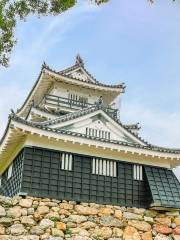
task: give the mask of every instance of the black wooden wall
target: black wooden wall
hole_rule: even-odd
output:
[[[8,173],[8,169],[5,171],[1,177],[1,184],[0,193],[5,196],[9,196],[11,197],[17,194],[21,191],[22,176],[23,170],[23,169],[24,151],[23,149],[16,157],[13,162],[13,166],[12,177],[8,179],[7,180]]]
[[[72,171],[62,170],[60,158],[61,152],[33,147],[26,147],[24,150],[24,161],[22,185],[21,192],[26,192],[30,195],[41,197],[46,197],[70,200],[90,202],[95,202],[105,204],[112,204],[124,206],[148,207],[152,199],[151,198],[149,187],[146,180],[145,173],[143,173],[144,177],[144,181],[133,180],[133,164],[117,161],[117,177],[110,177],[92,174],[91,171],[92,158],[91,157],[73,154],[73,167]]]

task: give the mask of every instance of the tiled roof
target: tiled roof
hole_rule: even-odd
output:
[[[33,108],[34,108],[41,111],[45,113],[51,114],[58,117],[58,116],[64,118],[66,114],[67,116],[67,114],[71,115],[73,114],[74,116],[75,112],[71,113],[67,113],[63,115],[62,114],[61,112],[52,112],[48,110],[45,108],[44,108],[37,106],[33,106]],[[138,125],[140,124],[138,123],[134,124],[123,124],[123,127],[130,130],[139,130],[142,128]],[[80,111],[82,111],[81,109]]]
[[[82,68],[91,79],[93,79],[96,83],[100,83],[95,79],[95,77],[90,74],[84,66],[84,62],[80,56],[79,53],[76,57],[76,61],[74,65],[65,69],[61,71],[58,72],[61,74],[67,74],[67,73],[72,71],[78,68]]]
[[[114,140],[105,139],[91,136],[84,134],[70,131],[66,130],[58,129],[51,128],[45,125],[31,122],[23,119],[15,114],[16,113],[12,113],[9,117],[14,120],[21,123],[26,125],[29,126],[47,131],[52,132],[69,135],[91,139],[97,140],[102,142],[106,142],[116,144],[120,144],[118,145],[133,147],[143,149],[151,150],[159,152],[170,153],[179,154],[180,152],[180,148],[179,150],[175,149],[177,150],[167,148],[155,147],[153,145],[147,144],[149,145],[144,145],[133,143],[126,142]],[[135,135],[139,140],[140,138]]]
[[[96,85],[104,87],[113,88],[119,88],[125,90],[126,86],[125,87],[124,83],[115,85],[110,85],[101,83],[94,79],[96,81],[94,82],[90,81],[86,82],[89,83],[93,85]],[[43,68],[44,68],[56,74],[60,74],[58,75],[66,77],[82,82],[83,81],[79,79],[71,76],[66,75],[65,72],[62,72],[67,70],[67,69],[60,72],[56,71],[52,69],[45,63],[43,64]],[[89,74],[90,75],[87,71],[88,70],[83,69]],[[72,69],[76,66],[75,65],[71,67],[73,68]],[[93,78],[92,75],[91,77]]]
[[[171,170],[166,169],[162,168],[155,168],[147,166],[145,166],[145,171],[149,185],[152,196],[153,201],[153,205],[151,206],[163,207],[167,207],[180,208],[180,184],[176,177]]]
[[[59,115],[59,117],[62,116],[62,112],[52,112],[45,108],[44,108],[37,106],[33,106],[33,108],[41,111],[45,113],[47,113],[58,117]]]
[[[77,118],[81,116],[83,116],[92,112],[94,112],[100,109],[103,111],[117,123],[122,127],[124,128],[130,133],[134,136],[139,140],[148,145],[149,143],[133,132],[130,128],[126,128],[124,126],[119,119],[114,117],[108,112],[108,108],[103,106],[104,105],[97,105],[99,106],[93,105],[95,106],[87,108],[71,113],[69,113],[60,117],[56,119],[47,121],[42,123],[44,126],[48,126],[56,124]]]
[[[134,130],[140,130],[141,128],[139,125],[139,123],[135,124],[126,124],[122,125],[127,129]]]
[[[44,126],[48,126],[56,124],[77,118],[78,117],[83,116],[90,113],[95,111],[99,109],[101,109],[95,105],[93,107],[85,108],[74,112],[68,113],[64,115],[52,120],[46,121],[42,123]]]

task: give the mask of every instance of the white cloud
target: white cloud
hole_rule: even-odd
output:
[[[37,25],[34,31],[33,36],[29,35],[29,38],[33,41],[29,41],[28,44],[27,49],[17,48],[18,52],[15,51],[12,57],[11,65],[16,66],[20,66],[18,65],[24,64],[24,60],[26,59],[26,65],[30,64],[35,66],[41,57],[45,56],[47,52],[49,52],[52,46],[57,43],[61,44],[62,41],[68,36],[68,32],[72,29],[77,25],[83,21],[89,16],[88,13],[99,11],[99,8],[94,5],[89,3],[85,1],[81,4],[76,6],[69,10],[57,16],[53,16],[43,17],[40,19],[32,19]],[[28,23],[21,22],[19,23],[17,32],[18,38],[18,44],[22,44],[23,41],[27,41],[27,33],[28,25],[25,28],[25,24],[33,24],[30,20],[31,23],[27,22]],[[46,24],[41,24],[43,20]],[[39,25],[41,29],[38,30]]]
[[[146,106],[141,102],[129,101],[127,101],[123,104],[121,113],[122,119],[120,119],[124,122],[130,121],[133,122],[139,122],[142,127],[140,134],[143,138],[152,144],[180,149],[180,113],[174,112],[166,112],[165,108],[160,111],[154,110],[156,109],[149,108]],[[180,179],[180,167],[175,170],[175,172],[179,179]]]

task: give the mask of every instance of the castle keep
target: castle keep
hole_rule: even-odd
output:
[[[180,208],[180,184],[171,169],[180,165],[180,150],[160,147],[148,143],[139,136],[139,124],[128,125],[121,122],[116,104],[125,90],[124,84],[114,85],[107,85],[99,82],[85,69],[83,60],[77,55],[75,65],[62,71],[53,71],[45,63],[42,67],[39,77],[21,108],[16,113],[12,111],[9,117],[9,121],[4,134],[0,143],[0,158],[1,192],[5,196],[23,195],[31,195],[37,197],[46,197],[60,199],[126,206],[163,209],[168,208]]]

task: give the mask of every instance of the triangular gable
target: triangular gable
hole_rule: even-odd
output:
[[[72,70],[65,73],[66,76],[72,77],[79,80],[87,82],[91,82],[95,83],[96,82],[86,70],[82,67],[77,66],[76,68]]]
[[[77,54],[76,59],[75,65],[72,66],[66,69],[59,72],[60,73],[73,78],[83,81],[88,82],[97,83],[97,80],[86,70],[84,66],[84,62],[82,58],[81,58],[79,54],[78,56]]]
[[[143,141],[129,130],[128,130],[121,124],[117,122],[104,111],[101,109],[96,109],[92,110],[90,108],[88,113],[88,111],[83,113],[82,111],[70,114],[61,118],[53,120],[52,122],[50,121],[43,124],[54,129],[62,129],[84,134],[90,134],[97,137],[102,138],[109,138],[109,134],[111,140],[115,140],[120,141],[133,143],[138,144],[145,145],[147,144]],[[75,117],[72,116],[74,115]]]

